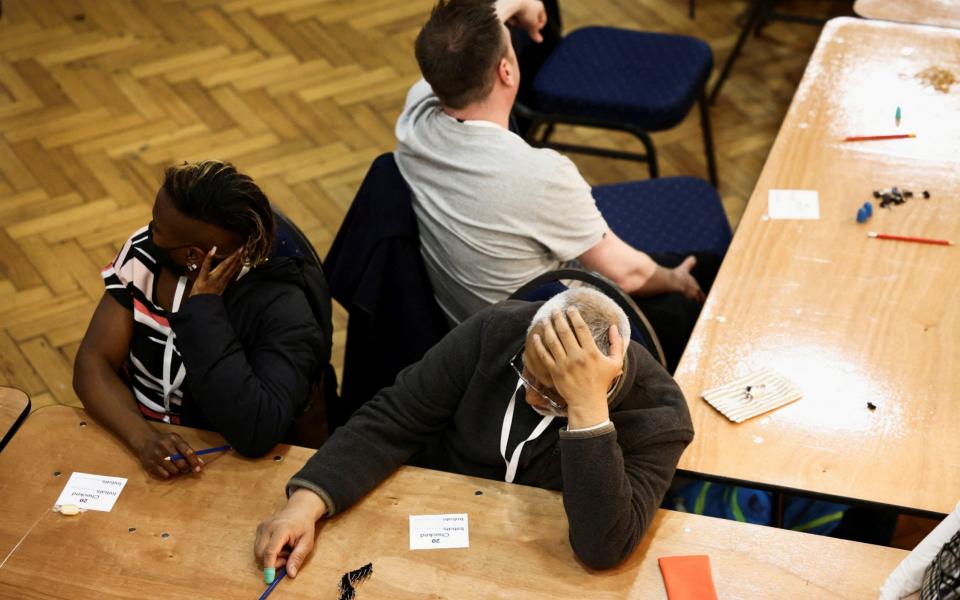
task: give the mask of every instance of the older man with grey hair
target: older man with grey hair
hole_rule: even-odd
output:
[[[258,526],[254,552],[266,570],[285,565],[293,578],[313,548],[316,520],[348,508],[404,463],[562,491],[571,545],[579,560],[593,568],[610,568],[629,556],[648,527],[670,483],[679,457],[694,435],[686,403],[677,385],[644,348],[629,341],[629,324],[623,311],[609,297],[589,288],[573,288],[542,304],[507,300],[475,314],[451,332],[418,363],[400,372],[393,386],[383,389],[352,416],[287,484],[288,505]]]

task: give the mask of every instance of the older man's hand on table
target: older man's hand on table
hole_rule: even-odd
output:
[[[314,548],[316,521],[327,512],[327,506],[318,495],[307,489],[299,488],[290,495],[287,505],[280,511],[258,525],[254,547],[255,557],[265,570],[279,568],[285,566],[290,577],[296,577],[303,563]]]

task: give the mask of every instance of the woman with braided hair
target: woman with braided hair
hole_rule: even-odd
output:
[[[268,199],[252,179],[225,162],[205,161],[167,168],[153,206],[151,223],[134,232],[102,274],[106,288],[78,351],[74,369],[74,387],[86,410],[127,443],[148,471],[162,478],[202,469],[202,462],[179,435],[158,431],[149,420],[216,430],[242,455],[260,456],[287,437],[295,418],[305,410],[313,387],[330,358],[330,297],[319,267],[299,258],[275,256],[276,224]],[[164,460],[174,454],[184,454],[186,460]]]

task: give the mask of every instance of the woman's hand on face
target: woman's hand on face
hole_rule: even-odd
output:
[[[193,284],[189,296],[191,297],[203,294],[221,295],[229,283],[234,280],[242,268],[244,247],[239,248],[215,267],[211,269],[212,262],[216,249],[215,245],[205,256],[196,279]]]

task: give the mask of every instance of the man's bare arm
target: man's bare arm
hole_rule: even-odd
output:
[[[547,22],[546,10],[541,0],[498,0],[495,6],[496,12],[501,21],[525,30],[535,42],[540,43],[543,39],[540,32]]]
[[[696,263],[695,257],[689,256],[677,268],[667,269],[657,264],[646,254],[635,249],[608,230],[602,239],[579,257],[580,262],[588,269],[598,272],[611,279],[628,294],[640,296],[650,296],[665,293],[678,292],[690,298],[703,301],[705,296],[690,272]]]

